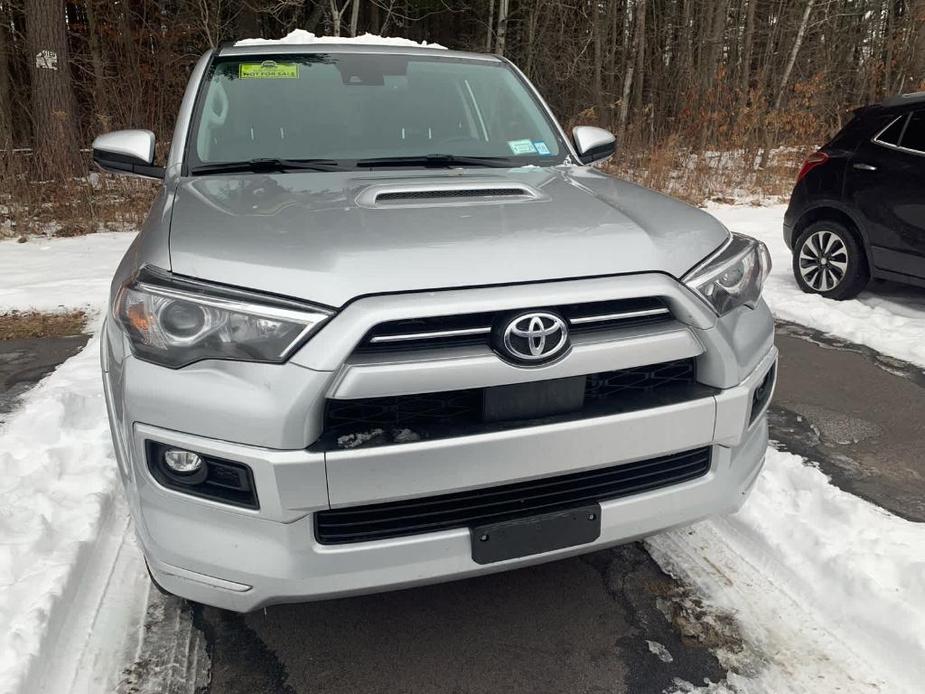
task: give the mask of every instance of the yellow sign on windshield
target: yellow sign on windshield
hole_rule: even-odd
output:
[[[297,79],[299,76],[299,65],[296,63],[278,63],[274,61],[266,61],[259,63],[243,63],[239,64],[239,79]]]

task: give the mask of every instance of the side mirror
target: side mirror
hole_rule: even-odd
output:
[[[573,140],[582,163],[587,164],[604,160],[610,157],[615,153],[616,145],[616,137],[608,131],[601,128],[590,126],[577,126],[572,130]]]
[[[153,166],[155,137],[151,131],[138,129],[115,131],[98,136],[92,143],[92,151],[93,161],[104,170],[112,173],[160,179],[164,178],[165,172],[164,167]]]

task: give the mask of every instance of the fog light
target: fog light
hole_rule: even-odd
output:
[[[203,460],[198,454],[188,451],[177,449],[169,449],[164,452],[163,457],[164,462],[171,472],[182,475],[190,475],[200,470],[203,466]]]

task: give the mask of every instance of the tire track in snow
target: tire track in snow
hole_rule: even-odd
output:
[[[703,600],[714,619],[733,618],[747,648],[737,651],[720,645],[715,652],[728,671],[727,682],[730,690],[747,694],[809,691],[904,694],[918,689],[925,669],[925,527],[899,519],[830,485],[822,474],[795,456],[769,449],[768,465],[749,501],[740,513],[661,534],[646,541],[647,549],[663,570],[686,585]],[[673,607],[682,613],[696,611],[684,596]],[[690,691],[689,685],[679,683],[679,691]],[[842,542],[833,541],[833,535],[842,535]]]

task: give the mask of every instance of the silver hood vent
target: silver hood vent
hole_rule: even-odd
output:
[[[470,179],[462,181],[430,181],[385,185],[374,185],[362,191],[357,197],[357,205],[366,208],[429,205],[491,204],[496,203],[525,202],[543,199],[542,194],[532,187],[516,181],[494,180],[475,180]]]

